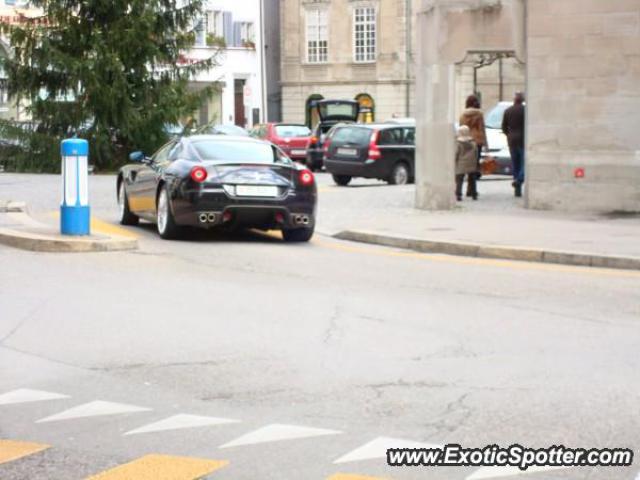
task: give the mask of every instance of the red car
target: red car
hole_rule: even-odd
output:
[[[307,126],[299,124],[279,123],[269,123],[258,125],[253,128],[251,132],[252,136],[266,140],[280,147],[291,159],[304,163],[306,159],[307,147],[311,135],[311,131]]]

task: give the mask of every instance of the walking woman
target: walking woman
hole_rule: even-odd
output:
[[[476,177],[479,178],[480,174],[480,161],[482,149],[487,145],[484,117],[482,112],[480,109],[480,103],[478,97],[474,95],[470,95],[466,100],[465,109],[460,117],[459,124],[468,126],[472,137],[477,146],[476,172]],[[468,192],[466,196],[470,196]]]

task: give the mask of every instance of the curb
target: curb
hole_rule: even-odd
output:
[[[25,202],[0,201],[0,212],[15,221],[8,226],[0,228],[0,243],[12,247],[29,251],[54,253],[79,253],[125,251],[139,249],[137,240],[114,235],[106,236],[95,236],[82,237],[64,236],[52,231],[51,228],[32,219],[27,212],[27,207]]]
[[[521,261],[554,264],[615,269],[634,270],[640,270],[640,257],[623,257],[571,252],[567,252],[506,246],[486,245],[456,242],[438,241],[398,236],[368,231],[354,231],[346,230],[332,235],[338,239],[405,249],[421,252],[471,257]]]
[[[0,228],[0,243],[9,246],[25,250],[39,252],[77,253],[121,251],[134,250],[138,248],[137,240],[118,237],[72,237],[66,238],[57,235],[14,230],[6,228]]]

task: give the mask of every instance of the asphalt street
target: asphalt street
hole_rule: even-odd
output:
[[[0,479],[79,480],[153,453],[218,461],[203,466],[213,480],[300,479],[359,480],[369,478],[438,480],[442,479],[519,478],[518,472],[459,468],[387,468],[384,455],[386,447],[455,444],[473,447],[519,443],[527,446],[640,447],[640,273],[421,254],[339,241],[319,234],[308,245],[284,244],[276,234],[252,232],[230,235],[192,232],[184,241],[160,241],[151,224],[120,230],[139,239],[140,251],[96,254],[41,254],[0,247],[0,439],[49,445],[4,464],[0,442]],[[35,216],[52,219],[60,197],[58,176],[0,174],[0,197],[28,201]],[[327,175],[320,175],[320,214],[330,216],[348,198],[380,203],[386,189],[375,182],[360,182],[348,189],[333,188]],[[634,480],[640,467],[626,468],[575,468],[527,473],[533,479]],[[117,229],[114,178],[99,176],[91,179],[92,212],[109,228]]]

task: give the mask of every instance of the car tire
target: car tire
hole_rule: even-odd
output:
[[[162,239],[169,240],[178,238],[180,236],[181,230],[179,226],[175,222],[171,208],[170,201],[170,195],[165,184],[161,189],[158,197],[156,210],[157,214],[156,218],[157,224],[157,229],[159,234]]]
[[[403,162],[399,162],[394,166],[392,171],[387,182],[391,185],[407,185],[410,181],[410,173],[409,168],[407,164]]]
[[[285,242],[293,243],[297,243],[308,242],[313,237],[314,231],[314,227],[306,227],[308,228],[286,229],[282,229],[282,235]]]
[[[346,186],[351,182],[352,178],[351,176],[345,175],[332,175],[334,181],[337,185],[342,186]]]
[[[117,191],[118,204],[120,215],[120,225],[134,226],[139,224],[139,217],[130,211],[128,196],[126,192],[124,181],[118,182],[118,193]]]

